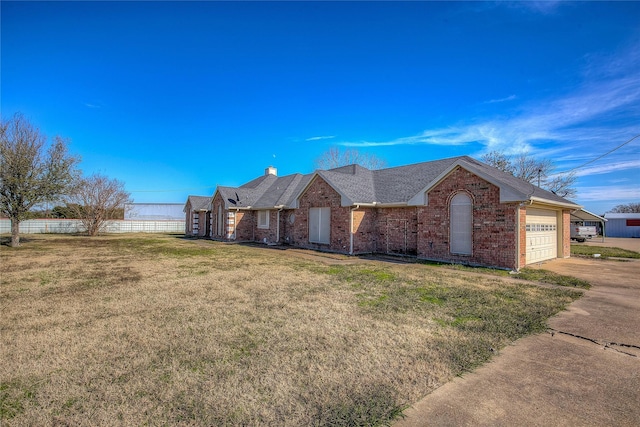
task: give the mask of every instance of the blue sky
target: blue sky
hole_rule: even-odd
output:
[[[184,202],[188,194],[211,195],[216,185],[239,185],[261,175],[267,165],[277,166],[279,175],[313,172],[315,160],[331,147],[350,148],[382,158],[390,167],[465,154],[478,158],[491,149],[553,159],[559,173],[583,165],[640,134],[640,2],[391,2],[1,2],[1,103],[3,119],[20,111],[46,134],[69,137],[71,151],[83,157],[80,166],[86,174],[98,172],[123,181],[136,202]],[[640,200],[640,137],[599,160],[577,170],[578,202],[594,213],[603,213],[616,205]]]

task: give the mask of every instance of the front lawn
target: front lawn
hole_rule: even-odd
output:
[[[527,267],[522,268],[516,273],[498,269],[492,268],[476,267],[460,265],[437,263],[431,263],[445,269],[462,271],[496,276],[501,277],[509,277],[529,281],[559,286],[572,287],[584,289],[590,289],[590,283],[584,280],[573,277],[552,272],[547,270]]]
[[[618,258],[640,258],[640,253],[634,251],[612,247],[581,245],[571,244],[571,255],[576,256],[584,256],[593,257],[594,254],[600,254],[602,258],[609,258],[613,257]]]
[[[499,277],[466,274],[422,264],[398,265],[355,258],[317,261],[297,256],[297,252],[156,235],[125,235],[90,238],[74,236],[30,235],[21,248],[0,247],[1,283],[0,424],[4,425],[317,425],[386,425],[409,405],[449,380],[486,362],[497,351],[522,336],[545,330],[547,319],[581,295],[572,289],[551,289],[504,281]]]

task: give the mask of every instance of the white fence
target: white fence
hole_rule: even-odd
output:
[[[113,220],[108,222],[103,232],[110,233],[185,233],[185,220]],[[20,223],[20,234],[55,233],[76,233],[85,231],[80,220],[68,219],[37,219],[24,221]],[[0,234],[11,233],[11,224],[9,219],[0,219]]]

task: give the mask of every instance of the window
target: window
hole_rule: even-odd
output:
[[[322,207],[320,208],[309,208],[309,242],[315,243],[330,244],[330,207]]]
[[[470,197],[464,193],[458,193],[452,199],[450,205],[450,251],[457,254],[472,255],[472,203]]]
[[[197,234],[199,230],[199,214],[197,213],[193,213],[193,215],[192,230],[193,234]]]
[[[258,228],[263,229],[268,229],[269,227],[269,211],[265,210],[260,210],[262,211],[258,211]]]
[[[217,227],[216,229],[217,233],[216,233],[218,236],[222,236],[223,232],[223,220],[222,209],[222,205],[219,205],[218,210],[217,220],[216,223]]]

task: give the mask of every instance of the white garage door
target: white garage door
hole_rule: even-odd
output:
[[[557,257],[557,236],[558,232],[556,212],[550,210],[527,208],[526,219],[526,263],[529,264]]]

